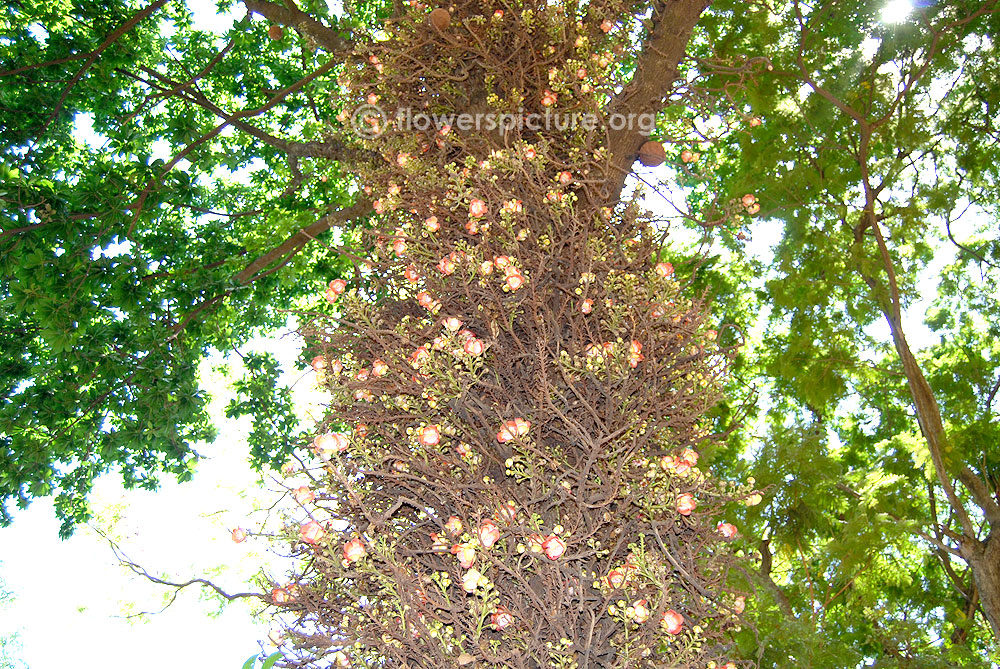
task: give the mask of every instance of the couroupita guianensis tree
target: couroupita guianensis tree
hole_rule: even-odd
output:
[[[634,68],[618,68],[615,56],[630,44],[632,23],[616,21],[639,10],[628,3],[491,3],[475,1],[434,9],[415,2],[390,17],[380,38],[357,46],[341,77],[350,102],[341,115],[373,160],[358,164],[364,194],[375,214],[352,255],[355,272],[324,287],[326,304],[300,314],[312,366],[330,398],[327,417],[285,470],[297,506],[284,535],[301,567],[287,580],[273,583],[272,601],[282,609],[284,665],[599,667],[738,666],[732,633],[740,628],[749,585],[743,569],[752,559],[736,553],[737,528],[721,518],[736,506],[761,501],[751,483],[724,483],[697,469],[698,452],[718,439],[708,413],[717,402],[733,351],[705,321],[706,306],[677,280],[663,249],[666,228],[621,193],[633,163],[659,164],[664,156],[663,144],[648,141],[636,123],[664,106],[703,2],[658,3],[644,28]]]

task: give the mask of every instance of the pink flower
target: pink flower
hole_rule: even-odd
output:
[[[424,220],[424,227],[428,230],[432,232],[436,232],[441,227],[436,216],[430,216]]]
[[[375,359],[372,364],[372,374],[377,377],[385,375],[388,371],[388,366],[385,362],[380,359]]]
[[[493,17],[494,19],[498,20],[502,19],[504,15],[504,11],[501,9],[499,9],[494,12]]]
[[[655,271],[661,278],[666,278],[672,275],[674,271],[672,264],[668,262],[658,262],[655,267]]]
[[[750,127],[756,127],[760,126],[762,122],[760,118],[758,117],[752,117],[749,122]]]
[[[494,630],[499,631],[504,629],[514,623],[514,615],[504,606],[498,606],[495,612],[490,615],[490,624]]]
[[[568,171],[562,171],[558,176],[559,183],[563,185],[567,185],[571,183],[572,179],[572,174]]]
[[[289,602],[292,598],[288,591],[283,588],[274,588],[272,591],[272,599],[273,603],[277,604],[281,604]]]
[[[489,275],[493,272],[494,266],[493,261],[485,260],[480,265],[480,272],[485,276]]]
[[[330,364],[330,369],[334,374],[339,375],[343,370],[343,363],[339,360],[333,360]]]
[[[671,608],[661,616],[660,624],[668,634],[675,635],[681,632],[684,621],[683,616]]]
[[[430,294],[425,291],[420,291],[416,296],[419,305],[425,308],[430,308],[434,301]]]
[[[232,530],[232,541],[235,543],[241,543],[247,539],[248,535],[247,531],[240,527],[238,527]]]
[[[555,560],[562,556],[566,549],[566,542],[556,535],[549,535],[543,542],[542,547],[547,557],[551,560]]]
[[[735,537],[738,532],[737,528],[733,524],[726,522],[719,522],[717,526],[717,530],[724,538],[729,539]]]
[[[360,538],[354,538],[344,543],[343,550],[344,559],[349,563],[353,563],[365,557],[367,553],[365,546]]]
[[[485,216],[488,210],[485,202],[480,199],[474,199],[470,202],[469,209],[469,213],[471,217],[480,217]]]
[[[482,354],[484,350],[484,343],[479,338],[471,337],[464,342],[464,350],[467,355],[478,356]]]
[[[397,257],[402,257],[405,253],[407,247],[405,241],[401,238],[397,237],[394,241],[392,246],[395,253]]]
[[[543,95],[541,101],[542,106],[548,107],[555,105],[557,101],[557,94],[549,90],[546,90]]]
[[[756,215],[760,210],[760,203],[754,203],[747,207],[747,213],[750,215]]]
[[[610,32],[614,27],[613,23],[608,19],[604,19],[600,26],[601,30],[606,33]]]
[[[459,318],[452,316],[444,319],[442,323],[445,328],[446,329],[452,332],[456,332],[463,327],[463,322]]]
[[[505,443],[519,437],[525,436],[528,432],[530,428],[530,422],[519,417],[504,423],[497,435],[497,441],[500,443]]]
[[[397,155],[396,162],[399,167],[404,168],[409,161],[410,157],[410,153],[402,152]]]
[[[508,256],[500,255],[502,256],[496,256],[493,261],[494,265],[499,269],[506,269],[511,262]]]
[[[474,563],[476,555],[475,550],[473,547],[467,544],[457,544],[452,547],[452,552],[459,561],[460,566],[465,569],[470,569]]]
[[[366,424],[362,423],[355,426],[355,433],[359,438],[363,438],[367,436],[368,432],[368,428]]]
[[[301,540],[311,544],[315,544],[325,536],[326,532],[318,522],[314,521],[310,521],[310,522],[303,524],[300,528],[299,536]]]
[[[500,539],[500,531],[497,525],[491,519],[485,519],[481,524],[478,533],[478,537],[481,544],[485,549],[490,549]]]
[[[421,430],[418,440],[421,445],[426,446],[432,446],[437,445],[440,441],[440,433],[439,428],[435,425],[428,425]]]
[[[740,614],[745,610],[745,596],[741,595],[734,600],[733,609],[735,613]]]
[[[695,160],[693,152],[686,149],[681,152],[681,158],[682,162],[686,164],[694,161]]]
[[[467,444],[463,442],[459,442],[456,446],[456,450],[461,457],[465,457],[470,456],[472,452],[471,447]]]
[[[593,309],[593,300],[589,298],[583,300],[581,304],[580,309],[583,314],[590,314]]]
[[[581,80],[585,79],[587,75],[587,72],[585,68],[581,67],[577,69],[576,74],[577,78]]]
[[[463,531],[463,524],[460,518],[451,515],[445,525],[445,529],[453,536],[458,536]]]
[[[749,207],[757,201],[757,198],[752,194],[746,194],[741,198],[741,202],[744,207]]]
[[[465,225],[466,230],[470,235],[474,235],[478,234],[479,230],[479,225],[476,220],[470,219]]]
[[[419,280],[420,276],[416,268],[416,266],[411,264],[404,269],[404,278],[405,278],[412,283],[415,283]]]
[[[379,99],[379,96],[374,93],[370,93],[367,97],[367,103],[370,105],[376,105]]]
[[[647,605],[647,601],[644,599],[639,599],[632,603],[633,615],[633,621],[638,624],[642,624],[649,618],[651,613]]]
[[[324,356],[320,355],[313,358],[311,362],[311,365],[314,371],[321,371],[327,367],[327,362]]]
[[[338,650],[333,655],[335,666],[341,669],[346,669],[351,666],[350,657],[346,652],[342,650]]]
[[[696,509],[697,504],[692,494],[688,493],[682,493],[677,496],[676,503],[677,512],[686,516]]]
[[[529,146],[524,149],[524,155],[526,159],[531,160],[535,158],[537,154],[535,149]]]

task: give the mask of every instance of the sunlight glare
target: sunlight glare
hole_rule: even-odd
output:
[[[887,24],[900,23],[906,20],[913,9],[913,6],[910,0],[891,0],[882,10],[881,14],[882,22]]]

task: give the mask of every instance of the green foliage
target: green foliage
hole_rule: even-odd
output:
[[[133,3],[69,0],[56,4],[31,0],[5,4],[0,16],[0,106],[4,111],[0,139],[0,321],[0,388],[5,399],[0,406],[0,525],[11,522],[14,505],[24,508],[34,497],[55,495],[63,536],[90,516],[86,499],[96,476],[117,469],[128,487],[154,488],[161,473],[189,478],[197,459],[191,445],[214,438],[196,372],[208,350],[229,351],[255,334],[285,324],[274,304],[290,305],[336,275],[338,264],[323,245],[331,231],[291,258],[278,256],[247,277],[240,273],[301,228],[348,201],[351,176],[341,173],[336,162],[287,149],[321,139],[336,112],[329,98],[339,88],[331,76],[316,77],[295,93],[275,98],[275,90],[293,85],[321,65],[324,56],[296,35],[275,43],[266,36],[266,23],[241,17],[223,36],[205,32],[182,3],[170,2],[137,23],[93,58],[83,58],[144,7]],[[222,115],[252,110],[243,124],[220,132]],[[269,444],[254,450],[255,463],[269,460]],[[197,86],[179,88],[197,73]]]

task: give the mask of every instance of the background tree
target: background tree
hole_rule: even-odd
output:
[[[998,493],[995,423],[997,378],[995,276],[997,255],[995,146],[996,98],[995,73],[986,71],[994,55],[997,3],[941,3],[919,8],[902,23],[886,23],[881,4],[863,2],[793,3],[758,29],[710,35],[705,54],[766,54],[770,66],[732,94],[758,128],[692,147],[708,157],[697,189],[719,194],[717,201],[691,200],[704,211],[744,197],[784,229],[762,282],[735,267],[714,284],[722,301],[756,299],[744,328],[763,327],[761,344],[746,349],[744,373],[765,391],[760,418],[767,436],[753,447],[751,471],[762,484],[776,485],[770,505],[752,514],[765,564],[758,577],[772,608],[760,612],[761,627],[773,630],[764,654],[779,666],[791,662],[836,666],[867,662],[921,662],[929,666],[982,666],[997,634]],[[929,307],[926,324],[937,334],[922,351],[913,347],[915,317]],[[743,244],[734,234],[720,236],[733,250]]]

